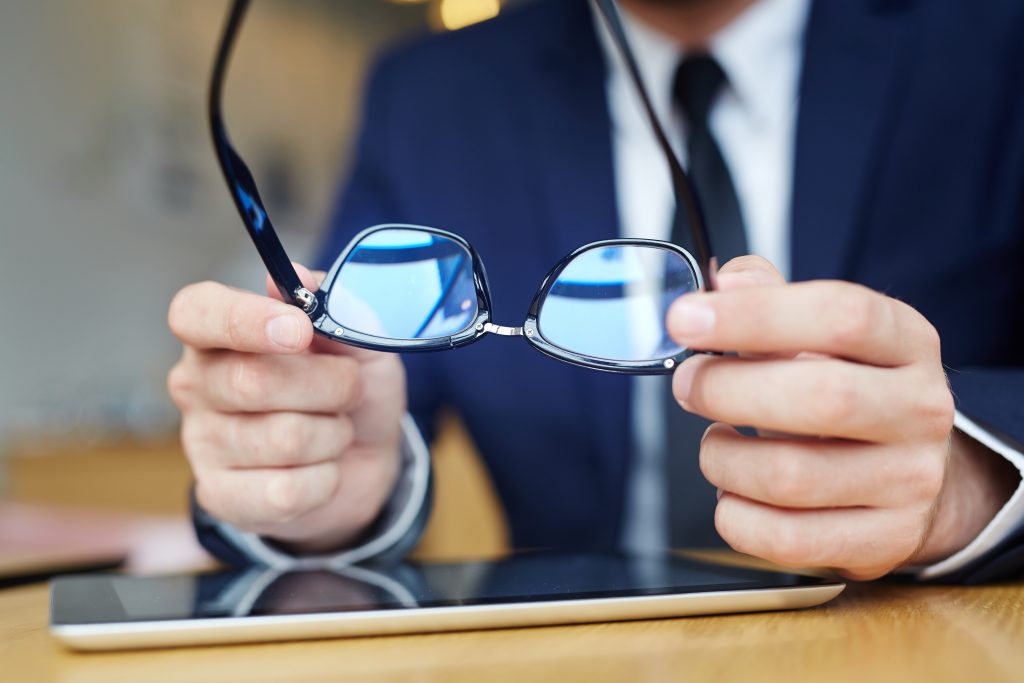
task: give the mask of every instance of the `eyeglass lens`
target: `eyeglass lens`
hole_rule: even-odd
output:
[[[478,312],[472,257],[463,245],[447,237],[415,229],[387,228],[370,233],[353,247],[341,265],[327,295],[327,313],[340,326],[365,334],[394,340],[429,339],[447,337],[463,331],[473,324]]]
[[[597,247],[580,253],[559,273],[541,305],[538,317],[538,331],[550,343],[569,351],[595,358],[623,361],[648,361],[674,356],[685,350],[668,336],[665,323],[668,306],[681,295],[699,289],[694,271],[683,256],[666,248],[654,246],[624,245]]]

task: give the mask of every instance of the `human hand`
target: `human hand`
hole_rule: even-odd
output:
[[[170,328],[185,346],[182,357],[168,375],[169,392],[182,413],[182,443],[195,475],[197,501],[211,514],[238,527],[277,540],[296,552],[327,552],[353,542],[377,516],[395,484],[400,465],[401,421],[406,402],[404,370],[397,355],[374,353],[315,337],[309,318],[296,307],[283,303],[268,279],[269,298],[208,282],[187,286],[174,297],[168,315]],[[316,291],[323,277],[296,266],[306,288]]]
[[[720,271],[720,291],[687,295],[675,302],[668,313],[668,331],[677,342],[697,349],[739,352],[740,357],[695,354],[677,368],[672,389],[682,407],[717,422],[705,434],[699,455],[703,474],[721,492],[714,521],[720,534],[734,549],[788,566],[830,566],[853,580],[879,577],[906,563],[935,563],[962,548],[979,533],[1009,497],[998,456],[953,432],[954,404],[942,367],[938,332],[911,306],[858,285],[833,280],[788,284],[768,262],[753,256],[733,260]],[[758,437],[743,436],[730,425],[757,427]]]

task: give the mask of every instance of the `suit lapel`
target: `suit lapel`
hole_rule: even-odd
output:
[[[836,2],[824,0],[815,3],[807,27],[797,128],[792,209],[792,279],[851,278],[856,245],[855,232],[861,208],[871,189],[872,163],[884,145],[887,119],[893,116],[900,99],[897,95],[904,86],[913,42],[910,2],[868,0]]]
[[[609,116],[606,99],[604,58],[597,40],[586,0],[563,0],[561,21],[553,27],[551,39],[538,54],[534,72],[528,75],[531,89],[528,115],[544,209],[551,224],[540,226],[540,237],[553,263],[584,243],[617,236],[618,229]]]
[[[542,247],[552,268],[562,257],[586,243],[618,236],[619,228],[613,166],[610,120],[606,97],[604,56],[597,39],[587,0],[563,0],[561,16],[551,24],[543,49],[538,52],[527,82],[528,89],[523,113],[536,171],[542,220],[535,226],[535,238]],[[623,500],[629,447],[628,422],[629,380],[624,376],[585,370],[575,371],[579,404],[600,459],[596,465],[604,499],[618,504]],[[621,508],[621,504],[608,506],[614,530],[619,528]]]

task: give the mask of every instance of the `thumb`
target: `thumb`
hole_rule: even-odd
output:
[[[717,282],[718,288],[724,290],[758,286],[768,286],[785,284],[785,279],[774,265],[762,257],[751,255],[744,255],[731,260],[721,267],[717,275]]]
[[[310,348],[315,352],[352,356],[357,360],[364,362],[381,358],[385,354],[356,347],[337,340],[315,335]],[[304,287],[314,292],[318,291],[326,276],[324,271],[312,271],[300,264],[293,262],[292,264]],[[281,295],[272,279],[268,274],[266,284],[269,295],[276,299],[281,300]]]

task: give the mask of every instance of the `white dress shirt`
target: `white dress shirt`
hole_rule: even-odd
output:
[[[751,251],[771,261],[787,279],[790,273],[790,213],[803,37],[811,0],[759,0],[713,37],[707,49],[724,70],[728,81],[711,109],[709,122],[734,181]],[[676,206],[666,163],[645,116],[635,88],[605,26],[595,12],[595,22],[610,65],[606,87],[612,126],[614,169],[621,230],[625,237],[668,239]],[[659,378],[636,378],[632,411],[634,462],[628,487],[622,545],[636,552],[655,551],[668,545],[668,508],[662,483],[665,469],[666,431],[662,410],[664,385]],[[622,19],[653,106],[682,162],[686,166],[685,122],[671,95],[676,71],[684,55],[677,42],[624,12]],[[956,570],[995,546],[1024,521],[1024,486],[1020,486],[1006,505],[971,544],[945,561],[916,571],[921,578],[931,578]],[[1024,473],[1024,456],[957,412],[955,427],[1004,456]]]

